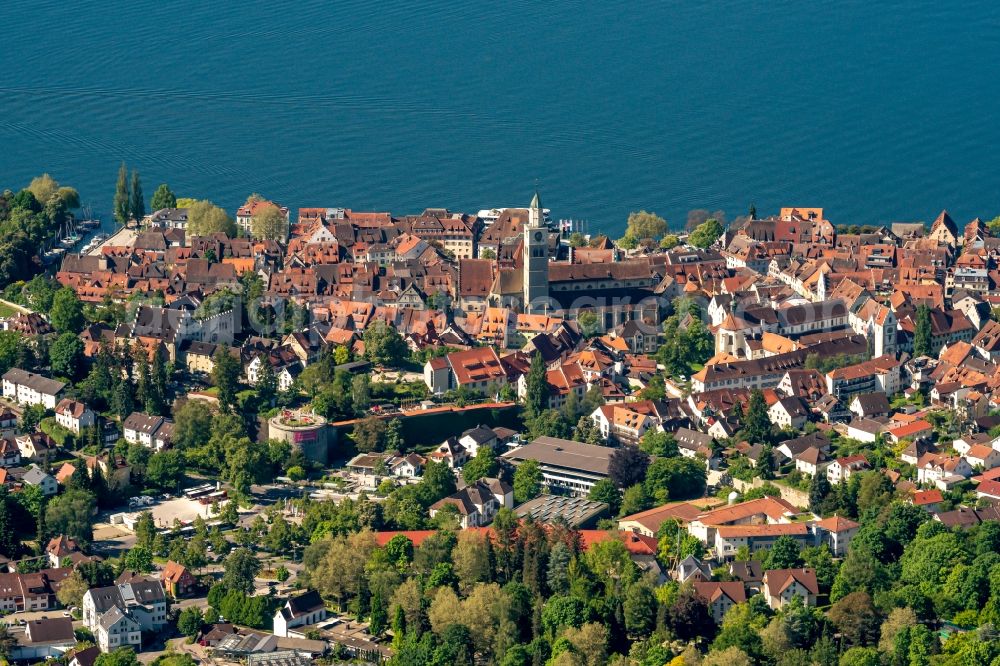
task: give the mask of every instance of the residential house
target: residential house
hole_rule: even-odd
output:
[[[84,594],[82,605],[83,623],[95,636],[102,651],[107,652],[122,646],[134,646],[141,650],[141,633],[159,631],[167,622],[167,598],[161,581],[138,576],[106,587],[92,588]]]
[[[179,356],[189,373],[195,374],[210,375],[214,369],[214,358],[217,352],[222,346],[214,343],[195,340],[186,340],[180,345]],[[231,348],[229,350],[231,354],[238,357],[240,352],[239,348]]]
[[[485,447],[495,451],[498,443],[498,439],[495,432],[490,428],[479,424],[477,427],[464,431],[458,441],[466,450],[470,458],[475,456],[480,448]]]
[[[676,580],[680,583],[684,583],[690,580],[697,582],[703,582],[710,581],[713,576],[711,566],[692,555],[689,555],[679,562],[674,573]]]
[[[390,456],[386,461],[386,466],[389,472],[394,476],[401,478],[416,478],[420,476],[426,461],[423,457],[415,453],[411,453],[405,456]]]
[[[860,523],[838,516],[834,516],[817,522],[815,526],[821,541],[827,545],[835,557],[846,556],[850,543],[860,527]]]
[[[591,414],[591,418],[600,430],[602,435],[606,441],[622,444],[636,445],[649,430],[655,427],[657,421],[648,413],[637,411],[633,402],[623,404],[608,404],[600,406]]]
[[[826,469],[827,478],[831,485],[837,485],[848,480],[853,474],[871,468],[867,459],[863,454],[855,454],[855,455],[840,457],[832,460]]]
[[[860,363],[833,370],[827,373],[826,377],[828,393],[847,403],[852,396],[861,393],[882,392],[892,396],[902,388],[902,364],[892,355],[884,355]]]
[[[995,502],[1000,501],[1000,480],[992,479],[990,480],[982,481],[976,488],[977,498]]]
[[[856,418],[848,424],[848,437],[866,443],[875,443],[880,435],[889,428],[889,420],[883,416],[878,418]]]
[[[919,419],[894,428],[892,428],[885,432],[889,441],[895,445],[905,440],[909,440],[913,441],[926,439],[933,434],[933,425],[929,422],[923,419]]]
[[[777,610],[785,606],[796,596],[800,598],[805,606],[810,607],[815,606],[819,591],[815,570],[807,568],[789,569],[769,570],[764,572],[762,591],[770,608]]]
[[[164,417],[151,415],[140,412],[133,412],[125,420],[123,424],[124,436],[129,443],[138,443],[155,451],[159,451],[170,446],[173,433],[173,422]]]
[[[917,491],[913,493],[910,499],[912,504],[925,510],[931,513],[936,513],[940,508],[940,506],[944,499],[941,491],[937,489],[930,489],[932,490]]]
[[[815,447],[809,447],[793,457],[795,464],[795,469],[805,475],[810,477],[814,477],[818,474],[824,474],[827,466],[829,465],[830,461],[827,455],[822,449]]]
[[[94,426],[96,417],[94,412],[83,403],[77,400],[63,399],[58,404],[55,409],[55,417],[57,424],[79,436],[82,429]]]
[[[51,539],[46,548],[46,552],[51,568],[59,568],[64,559],[80,552],[79,546],[75,540],[64,535],[60,535]]]
[[[328,617],[328,613],[320,595],[314,590],[309,590],[304,593],[288,599],[282,607],[275,613],[273,623],[273,635],[278,637],[289,638],[293,629],[304,627],[315,624],[324,620]]]
[[[812,433],[783,441],[775,446],[775,451],[780,452],[786,459],[791,459],[810,448],[816,448],[825,453],[829,453],[831,446],[830,439],[821,432],[817,431]]]
[[[972,468],[986,471],[1000,466],[1000,451],[990,446],[983,444],[977,444],[970,447],[963,456],[967,462]]]
[[[16,437],[15,442],[21,454],[22,460],[31,460],[43,464],[47,464],[54,456],[58,449],[57,443],[48,435],[42,432],[34,432],[26,434],[20,435]]]
[[[23,640],[18,640],[8,655],[11,661],[26,661],[34,663],[60,658],[75,646],[77,642],[71,617],[43,617],[28,621],[23,628]],[[15,638],[20,638],[19,633],[11,632]]]
[[[57,404],[58,398],[65,387],[65,383],[17,368],[11,368],[2,377],[4,397],[23,405],[41,405],[47,409],[54,409]]]
[[[728,611],[736,605],[746,601],[746,592],[742,582],[710,582],[694,582],[693,587],[694,592],[705,602],[711,615],[717,624],[721,624],[723,618]]]
[[[858,394],[851,400],[849,407],[850,411],[860,418],[869,418],[888,415],[890,407],[886,394],[883,392],[874,392],[876,393]]]
[[[927,453],[919,459],[917,466],[917,482],[921,484],[933,484],[941,488],[946,489],[952,485],[970,477],[973,473],[973,468],[965,458],[958,456],[948,456],[931,453]]]
[[[768,413],[771,423],[780,428],[791,429],[799,429],[803,427],[807,421],[810,413],[808,408],[803,400],[798,397],[785,397],[780,399],[769,408]]]
[[[714,551],[717,558],[727,560],[735,556],[741,547],[746,547],[752,553],[762,550],[770,550],[778,539],[782,537],[787,537],[796,541],[801,548],[812,544],[813,536],[806,523],[796,523],[756,524],[722,525],[716,527],[715,532]]]
[[[424,368],[424,381],[433,394],[439,395],[453,389],[463,387],[473,391],[485,392],[491,387],[500,387],[508,382],[507,373],[494,348],[490,346],[449,353],[445,356],[431,359],[426,362]]]
[[[715,453],[714,438],[709,434],[682,427],[677,429],[673,434],[680,454],[685,457],[694,458],[700,456],[705,459],[708,469],[715,469],[718,463],[718,458]]]
[[[658,349],[660,338],[660,333],[658,329],[641,323],[635,320],[630,320],[616,328],[615,335],[625,341],[630,351],[634,354],[654,354]]]
[[[99,648],[95,645],[90,647],[76,651],[73,655],[68,664],[68,666],[94,666],[97,658],[101,653]]]
[[[15,440],[4,437],[0,441],[0,467],[6,468],[17,467],[21,465],[22,461],[22,455],[20,449]]]
[[[703,513],[688,523],[688,532],[707,545],[715,544],[715,532],[720,526],[738,525],[790,523],[797,510],[783,499],[768,497],[758,499],[718,508]]]
[[[249,201],[236,210],[236,225],[248,236],[252,235],[252,223],[254,216],[266,209],[272,207],[277,208],[285,220],[286,235],[289,225],[289,221],[290,217],[288,208],[267,200],[259,199],[260,198]]]
[[[482,478],[431,505],[429,511],[432,518],[447,505],[454,506],[457,510],[460,526],[464,529],[489,525],[499,508],[513,508],[513,494],[511,486],[499,479],[491,478]]]
[[[462,467],[469,458],[468,451],[459,442],[457,438],[450,437],[438,447],[436,451],[430,453],[428,457],[439,462],[446,462],[450,469],[454,469]]]
[[[168,595],[175,599],[188,596],[193,592],[197,585],[196,579],[186,567],[171,560],[170,559],[164,567],[161,577],[164,587]]]
[[[30,486],[38,487],[44,496],[49,497],[56,495],[58,492],[58,484],[54,477],[44,471],[34,463],[22,476],[22,482]]]
[[[92,477],[98,468],[107,482],[114,488],[122,488],[128,485],[131,479],[131,467],[123,456],[116,454],[112,449],[107,449],[95,456],[85,456],[84,461],[88,474]]]
[[[758,559],[745,560],[747,561],[735,560],[729,563],[729,572],[732,577],[743,584],[745,588],[759,593],[762,584],[763,572],[762,562]]]
[[[102,652],[110,652],[123,647],[132,647],[137,650],[141,650],[142,642],[142,625],[136,616],[116,605],[114,605],[100,615],[93,632],[97,640],[98,646]]]
[[[910,443],[898,454],[901,461],[911,465],[917,466],[921,458],[928,453],[936,453],[937,451],[933,443],[926,439],[915,439]]]
[[[18,611],[44,611],[55,607],[57,603],[55,593],[59,584],[71,573],[71,569],[59,568],[51,568],[32,573],[0,573],[0,611],[8,613]]]

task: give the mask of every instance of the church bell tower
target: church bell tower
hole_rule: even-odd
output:
[[[528,212],[528,221],[524,229],[523,242],[523,312],[527,314],[545,314],[548,309],[549,284],[548,265],[548,229],[543,223],[543,214],[538,192],[536,191],[531,201]]]

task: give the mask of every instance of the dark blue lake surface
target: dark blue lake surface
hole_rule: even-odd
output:
[[[21,186],[43,170],[76,187],[96,211],[108,211],[120,160],[141,171],[147,200],[159,182],[168,181],[178,195],[208,198],[232,210],[253,190],[290,206],[334,206],[411,213],[432,205],[464,210],[528,203],[536,179],[553,217],[588,219],[592,228],[620,232],[630,209],[651,208],[681,226],[690,208],[725,209],[733,218],[754,202],[761,213],[786,205],[824,206],[834,222],[865,223],[932,218],[946,207],[960,220],[1000,215],[1000,2],[881,2],[522,2],[363,1],[214,2],[6,0],[0,9],[5,27],[0,47],[0,186]]]

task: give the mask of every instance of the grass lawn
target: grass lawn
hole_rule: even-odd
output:
[[[0,318],[6,318],[15,314],[19,311],[5,303],[0,303]]]

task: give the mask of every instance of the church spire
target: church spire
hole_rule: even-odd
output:
[[[542,211],[539,194],[537,188],[536,189],[528,208],[529,216],[529,227],[536,228],[542,226]]]

